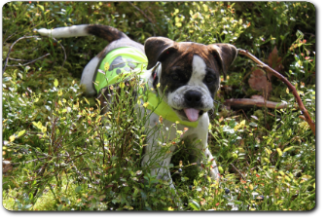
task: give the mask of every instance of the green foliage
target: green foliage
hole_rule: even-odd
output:
[[[52,55],[27,66],[7,67],[3,77],[2,90],[3,108],[3,160],[10,163],[3,176],[3,206],[10,210],[44,210],[51,211],[94,210],[114,210],[171,211],[178,210],[175,192],[169,188],[168,184],[150,175],[140,164],[148,133],[144,124],[148,115],[140,115],[130,107],[136,102],[130,96],[131,86],[126,85],[118,98],[120,102],[109,109],[105,115],[100,115],[99,100],[82,96],[79,80],[82,70],[89,60],[106,46],[107,42],[91,37],[59,39],[57,43],[48,38],[24,39],[16,44],[10,54],[10,58],[31,60],[48,53]],[[254,64],[246,58],[239,56],[231,68],[218,93],[216,110],[211,115],[209,146],[216,160],[222,177],[219,184],[213,183],[207,175],[207,169],[211,165],[202,165],[205,170],[199,170],[194,160],[199,151],[192,147],[196,140],[186,141],[179,143],[170,166],[177,194],[184,203],[183,210],[199,211],[203,210],[300,211],[312,210],[315,206],[315,138],[308,125],[303,119],[292,95],[280,81],[272,78],[273,88],[270,99],[276,101],[287,101],[287,109],[275,110],[256,107],[238,111],[229,110],[222,105],[224,99],[248,97],[259,93],[249,87],[247,82]],[[146,16],[126,2],[9,2],[3,8],[3,57],[5,58],[13,42],[24,35],[34,35],[33,28],[48,28],[91,23],[111,25],[123,31],[133,39],[142,43],[153,34],[169,37],[177,41],[191,41],[207,44],[226,42],[249,51],[268,64],[274,46],[278,51],[277,55],[283,67],[279,71],[286,76],[297,89],[311,117],[315,122],[315,10],[313,4],[301,2],[133,2]],[[64,57],[60,44],[66,49],[67,59],[62,68]],[[9,65],[26,62],[9,60]],[[161,144],[167,148],[173,144]]]
[[[174,13],[171,13],[172,17],[169,15],[165,15],[169,25],[169,32],[168,37],[177,41],[190,41],[207,44],[211,44],[219,42],[225,43],[230,43],[235,42],[247,26],[241,18],[237,20],[234,15],[235,11],[233,7],[235,3],[228,5],[224,5],[227,3],[219,2],[205,2],[204,4],[199,2],[190,2],[183,5],[184,10],[180,11],[179,7],[174,9]]]

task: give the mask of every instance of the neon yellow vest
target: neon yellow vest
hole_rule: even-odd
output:
[[[134,48],[130,47],[122,47],[113,50],[107,54],[105,58],[102,61],[98,69],[94,84],[97,94],[102,89],[111,85],[122,82],[127,78],[133,75],[137,75],[141,78],[146,69],[148,61],[146,56],[138,50]],[[181,124],[191,127],[197,127],[198,121],[194,122],[182,121],[167,103],[160,99],[159,99],[157,95],[149,90],[146,90],[146,93],[148,93],[147,100],[144,100],[145,104],[144,107],[152,111],[156,114],[171,122],[175,122],[177,121]],[[117,67],[114,67],[114,63],[110,69],[110,66],[115,59],[118,59],[121,63],[116,64]]]

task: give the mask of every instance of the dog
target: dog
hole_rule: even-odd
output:
[[[132,40],[125,34],[113,27],[102,25],[76,25],[76,26],[57,28],[51,30],[42,28],[36,31],[41,35],[57,38],[75,37],[93,35],[107,40],[109,44],[84,67],[80,83],[86,88],[86,95],[99,95],[103,109],[108,106],[104,100],[111,100],[108,91],[107,82],[102,83],[105,72],[115,71],[114,75],[118,76],[123,72],[127,72],[133,69],[141,68],[138,63],[144,63],[147,69],[142,75],[142,79],[152,91],[153,102],[157,104],[156,97],[161,97],[162,106],[159,111],[150,115],[147,126],[151,128],[160,128],[156,132],[148,136],[146,149],[142,161],[142,168],[150,167],[150,174],[160,179],[168,181],[170,186],[174,188],[169,170],[169,166],[175,145],[163,154],[157,154],[161,148],[159,137],[167,137],[166,143],[170,142],[177,137],[177,131],[184,131],[181,139],[196,138],[200,141],[195,146],[202,151],[197,160],[197,164],[204,162],[211,162],[210,175],[212,180],[218,181],[220,176],[215,160],[207,146],[209,122],[208,111],[214,108],[214,97],[220,85],[220,74],[225,74],[237,56],[237,48],[230,44],[219,43],[207,45],[191,42],[177,42],[164,37],[149,37],[143,45]],[[106,67],[104,60],[114,52],[116,53]],[[144,103],[140,107],[149,112]],[[126,49],[130,52],[119,52],[120,49]],[[127,53],[127,58],[123,58],[123,53]],[[134,60],[138,64],[131,64]],[[151,162],[153,158],[156,162]]]

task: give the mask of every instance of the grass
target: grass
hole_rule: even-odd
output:
[[[49,39],[32,39],[18,42],[11,53],[12,58],[33,59],[49,52],[50,56],[28,66],[8,67],[3,75],[2,87],[3,111],[3,159],[11,163],[12,168],[3,174],[3,206],[9,210],[55,211],[106,210],[174,211],[178,210],[174,200],[174,194],[164,182],[151,176],[139,165],[148,134],[144,126],[145,116],[139,116],[130,109],[130,101],[127,94],[121,94],[121,102],[115,106],[104,116],[100,115],[100,108],[97,100],[83,96],[79,85],[80,73],[88,61],[105,46],[105,42],[97,40],[94,36],[59,40],[66,50],[68,58],[62,68],[63,53],[59,45]],[[172,160],[171,171],[178,195],[184,203],[183,209],[193,211],[227,211],[231,210],[250,211],[309,211],[315,208],[316,188],[315,137],[302,117],[293,97],[279,81],[273,79],[272,97],[276,101],[284,100],[289,104],[286,109],[276,110],[255,107],[242,110],[231,110],[222,105],[225,99],[247,97],[255,93],[248,85],[246,77],[253,66],[247,59],[239,56],[226,79],[222,79],[222,89],[217,95],[216,111],[211,114],[209,146],[216,160],[222,176],[219,185],[212,184],[206,176],[206,170],[200,171],[192,163],[191,141],[180,142]],[[281,72],[296,86],[307,109],[315,122],[315,78],[314,31],[308,27],[314,26],[314,19],[306,20],[300,18],[306,14],[314,16],[312,4],[306,3],[266,3],[157,3],[150,5],[146,3],[134,3],[156,22],[155,31],[176,40],[191,40],[201,43],[230,42],[241,48],[249,50],[263,60],[277,46],[284,68]],[[149,22],[140,13],[133,11],[128,3],[98,3],[58,2],[32,3],[10,2],[3,7],[3,25],[4,35],[3,58],[5,58],[11,44],[24,34],[31,35],[34,28],[63,26],[86,23],[98,23],[111,25],[122,30],[141,43],[152,34],[153,30]],[[154,15],[150,14],[151,9],[158,12]],[[182,171],[178,172],[182,160]],[[281,15],[275,17],[275,11]]]

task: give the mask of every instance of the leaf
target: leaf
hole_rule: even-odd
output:
[[[241,129],[245,127],[246,121],[247,120],[242,120],[241,122],[234,127],[234,131],[238,131],[236,130]]]
[[[58,87],[59,83],[57,79],[55,79],[54,82],[54,86],[57,87]]]
[[[35,120],[34,122],[32,122],[35,127],[39,129],[42,127],[42,124],[39,120],[36,124]]]
[[[278,51],[276,47],[277,46],[275,46],[271,53],[270,52],[269,56],[267,60],[267,63],[270,67],[279,72],[280,71],[284,68],[282,64],[282,58],[278,56]]]
[[[62,90],[60,89],[57,94],[59,95],[57,96],[62,96],[63,94]]]
[[[199,203],[194,200],[191,200],[191,202],[189,204],[190,207],[196,211],[200,210],[200,205],[198,204]]]
[[[7,160],[3,160],[2,163],[2,173],[5,173],[13,169],[13,167],[11,163],[11,161]]]
[[[88,105],[90,104],[88,100],[84,97],[85,98],[83,98]],[[64,101],[64,103],[65,103],[65,102]]]
[[[38,6],[44,13],[44,6],[37,4],[37,8]]]
[[[21,130],[23,131],[19,131],[17,134],[16,138],[18,138],[25,134],[26,130]]]
[[[110,66],[108,62],[105,62],[104,66],[104,70],[107,71],[109,70]]]
[[[304,35],[300,30],[297,30],[296,35],[299,39],[303,39]]]
[[[279,148],[275,149],[277,150],[279,156],[281,157],[282,155],[283,154],[281,149]]]
[[[265,147],[265,151],[269,156],[272,152],[269,148]]]
[[[47,128],[43,126],[42,125],[41,131],[44,133],[47,131]]]
[[[9,138],[9,142],[13,142],[15,139],[16,138],[15,135],[11,135]]]
[[[79,186],[75,188],[75,192],[78,193],[81,191],[82,187],[80,186]]]
[[[125,83],[124,82],[120,82],[119,87],[123,89],[124,87],[125,89]]]
[[[203,6],[205,12],[209,11],[208,10],[208,6],[205,4],[201,5]]]
[[[255,69],[257,70],[252,71],[251,75],[248,81],[249,84],[252,89],[258,91],[262,93],[265,99],[266,99],[269,97],[270,93],[272,90],[272,85],[270,81],[268,80],[266,75],[264,71],[260,69]]]
[[[305,131],[310,129],[310,128],[309,124],[305,121],[301,122],[298,124],[301,129],[305,130]]]
[[[286,148],[282,151],[284,152],[288,151],[294,148],[293,146]]]
[[[252,127],[256,127],[255,128],[259,126],[255,123],[253,122],[251,122],[248,124]]]
[[[263,158],[265,162],[270,163],[270,160],[267,158],[265,157]]]

